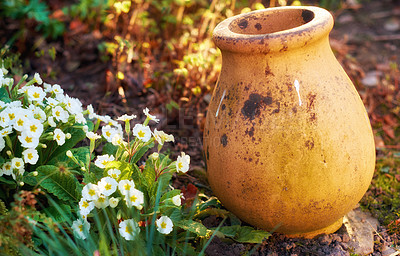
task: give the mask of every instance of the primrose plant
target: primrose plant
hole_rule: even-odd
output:
[[[160,152],[164,143],[174,141],[174,137],[156,129],[152,132],[148,125],[150,121],[159,122],[157,118],[149,113],[147,107],[143,112],[147,116],[143,124],[137,124],[131,129],[130,121],[136,117],[132,115],[123,115],[115,121],[111,119],[105,120],[107,124],[101,128],[101,136],[93,132],[86,132],[87,136],[90,140],[90,154],[93,153],[97,140],[106,140],[105,150],[106,154],[98,155],[93,162],[86,163],[77,159],[69,150],[67,154],[82,170],[101,169],[102,176],[97,179],[95,173],[87,173],[87,182],[82,191],[82,196],[79,202],[79,209],[80,217],[72,223],[72,228],[76,236],[85,240],[91,234],[90,221],[101,212],[105,213],[109,221],[114,224],[113,230],[118,230],[118,235],[128,241],[133,240],[145,240],[151,228],[156,229],[160,234],[167,235],[173,231],[175,221],[177,225],[185,227],[181,221],[183,217],[181,210],[181,190],[173,189],[169,184],[174,172],[186,173],[189,169],[190,157],[183,152],[174,162],[166,155]],[[154,148],[154,152],[143,162],[139,164],[145,153]],[[124,123],[124,129],[120,128],[117,121]],[[101,232],[94,229],[93,233]]]
[[[159,122],[156,116],[150,114],[147,108],[143,110],[146,117],[145,121],[131,126],[136,116],[124,114],[115,120],[108,116],[102,116],[95,113],[91,104],[84,110],[80,101],[65,94],[59,85],[44,84],[38,73],[29,82],[26,75],[16,84],[13,79],[8,77],[6,69],[0,69],[0,185],[7,185],[11,192],[18,186],[24,190],[39,187],[57,202],[58,208],[71,216],[79,216],[76,220],[70,223],[71,233],[76,239],[93,241],[100,239],[104,242],[104,235],[109,241],[105,243],[119,251],[126,250],[126,243],[134,241],[137,245],[147,245],[147,254],[154,254],[167,244],[171,247],[180,249],[179,242],[187,239],[187,231],[203,237],[209,232],[202,224],[192,220],[193,213],[181,206],[182,195],[180,190],[174,188],[169,184],[174,173],[185,173],[189,170],[190,156],[182,152],[174,162],[167,154],[161,153],[165,142],[174,142],[174,137],[158,129],[150,130],[149,122]],[[4,196],[0,192],[0,200],[7,200]]]

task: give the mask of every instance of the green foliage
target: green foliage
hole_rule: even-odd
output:
[[[29,184],[33,186],[39,186],[45,189],[49,193],[54,195],[61,200],[66,201],[70,203],[78,203],[80,196],[81,186],[75,176],[66,169],[51,165],[44,165],[37,168],[38,175],[36,176],[30,175],[26,177],[24,181]]]

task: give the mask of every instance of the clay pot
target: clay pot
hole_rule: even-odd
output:
[[[329,45],[329,33],[333,26],[333,19],[328,11],[315,7],[279,7],[256,11],[229,18],[219,24],[214,30],[213,39],[222,52],[222,69],[209,106],[204,133],[204,147],[209,182],[213,191],[227,209],[249,224],[268,230],[272,230],[292,236],[313,237],[318,234],[335,232],[342,224],[342,217],[354,207],[366,191],[371,181],[375,164],[375,149],[372,131],[365,108],[355,88],[334,56]]]

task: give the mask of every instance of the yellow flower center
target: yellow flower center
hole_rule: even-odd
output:
[[[161,223],[161,228],[164,229],[167,227],[167,224],[164,222]]]
[[[138,136],[142,138],[143,136],[144,138],[145,134],[141,129],[138,133]]]
[[[117,175],[116,174],[112,174],[111,177],[115,179],[117,179]]]
[[[29,158],[27,159],[32,159],[33,158],[33,154],[32,153],[28,153],[27,157]]]
[[[130,184],[125,184],[124,187],[125,190],[130,190],[131,186]]]
[[[83,232],[83,225],[79,225],[79,228],[80,232]]]
[[[90,189],[88,193],[90,196],[94,196],[95,195],[95,191],[92,189]]]
[[[99,203],[101,203],[105,202],[105,198],[103,197],[99,197],[98,200]]]
[[[13,113],[9,113],[9,117],[11,121],[12,120],[15,118],[15,114]]]
[[[134,230],[128,225],[126,225],[125,231],[126,233],[130,233]]]
[[[36,91],[33,95],[34,98],[39,98],[40,96],[41,95],[37,92]]]
[[[89,207],[89,203],[87,201],[83,201],[82,206],[82,207],[86,208]]]
[[[56,116],[60,116],[60,111],[56,111],[55,114]]]
[[[25,139],[26,142],[28,143],[32,143],[33,138],[31,137],[26,136]]]
[[[62,139],[61,138],[61,137],[58,133],[56,136],[57,141],[58,140]]]
[[[102,165],[106,165],[108,162],[109,161],[103,160],[102,163]]]
[[[130,198],[131,201],[134,202],[138,199],[137,198],[135,195],[132,195]]]
[[[111,184],[107,183],[105,186],[106,191],[107,190],[110,190],[112,188]]]
[[[16,162],[15,165],[17,168],[21,166],[21,163],[20,162]]]
[[[106,133],[107,138],[108,137],[112,136],[111,135],[111,134],[108,130]]]
[[[181,162],[178,163],[178,168],[181,169],[183,168],[183,163]]]
[[[30,128],[31,133],[32,132],[36,132],[37,128],[37,126],[35,125],[31,125]]]
[[[24,124],[23,120],[19,119],[17,122],[18,127],[19,126],[23,126],[23,122]]]

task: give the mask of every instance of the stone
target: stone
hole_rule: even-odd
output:
[[[354,253],[362,255],[366,255],[370,254],[374,252],[374,233],[380,223],[368,213],[364,212],[358,207],[347,214],[344,218],[344,224],[346,227],[350,240],[348,243],[350,248],[354,248]],[[342,239],[344,243],[344,236]]]

